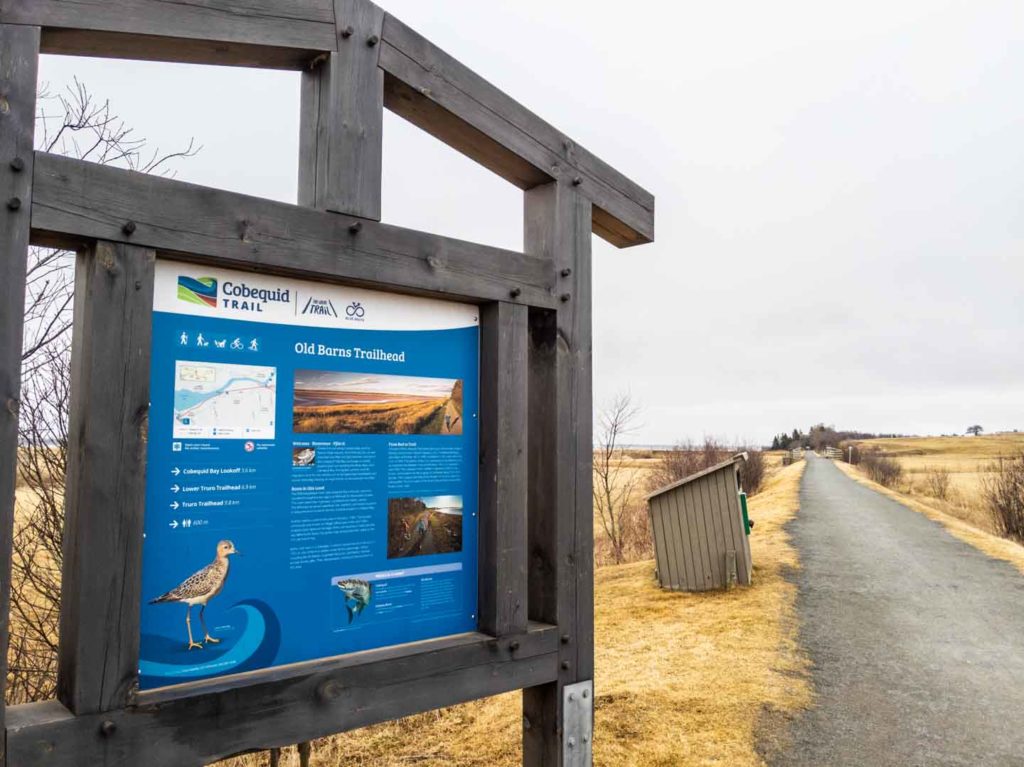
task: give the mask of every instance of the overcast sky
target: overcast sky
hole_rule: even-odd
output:
[[[390,11],[657,195],[657,243],[622,252],[595,238],[595,403],[628,389],[645,411],[634,442],[663,443],[706,435],[762,442],[776,432],[822,420],[846,428],[913,433],[961,432],[973,422],[995,430],[1024,427],[1024,4],[1021,0],[697,3],[506,0],[381,0]],[[205,147],[199,156],[177,166],[179,179],[290,201],[295,201],[299,94],[297,74],[45,57],[40,78],[55,90],[77,75],[151,143],[173,150],[193,136]],[[522,248],[522,194],[516,189],[388,113],[385,138],[384,221],[516,249]]]

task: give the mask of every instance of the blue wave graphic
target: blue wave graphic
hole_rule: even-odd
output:
[[[143,636],[143,647],[157,652],[161,659],[139,659],[140,689],[147,689],[200,679],[243,672],[272,665],[280,645],[280,624],[269,606],[259,600],[249,600],[233,606],[228,612],[244,616],[245,625],[237,639],[228,646],[230,639],[226,637],[222,645],[208,645],[202,650],[186,651],[183,642],[162,637]],[[175,662],[176,657],[189,662]]]

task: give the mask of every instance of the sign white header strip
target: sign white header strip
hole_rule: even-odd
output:
[[[160,259],[156,263],[154,301],[154,311],[203,317],[333,329],[409,331],[444,330],[475,326],[479,324],[479,308],[473,305],[255,273],[221,269]]]

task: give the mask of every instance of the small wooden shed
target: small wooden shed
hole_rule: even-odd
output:
[[[752,524],[748,522],[739,469],[747,458],[747,453],[739,453],[730,459],[658,490],[647,497],[656,556],[657,576],[662,588],[683,591],[699,591],[727,588],[734,584],[747,585],[751,583],[751,556],[748,536]]]

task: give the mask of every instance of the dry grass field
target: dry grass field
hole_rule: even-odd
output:
[[[296,406],[293,415],[294,431],[301,433],[346,434],[440,434],[444,428],[444,413],[448,399],[414,400],[380,403],[355,403],[319,406]]]
[[[904,471],[905,479],[898,489],[905,495],[924,500],[941,512],[988,532],[994,532],[992,519],[983,499],[983,483],[989,474],[988,467],[1001,458],[1007,458],[1024,453],[1024,433],[1009,433],[970,437],[938,437],[865,440],[855,443],[865,450],[878,450],[899,462]],[[936,470],[949,471],[950,493],[946,499],[935,498],[929,487],[928,474]]]
[[[758,522],[751,539],[755,567],[753,587],[702,595],[664,592],[655,585],[652,561],[597,568],[595,580],[596,620],[596,713],[595,764],[604,767],[680,767],[686,765],[763,765],[757,743],[784,739],[784,722],[811,702],[807,665],[796,643],[795,586],[785,578],[787,569],[798,567],[796,553],[782,527],[797,510],[799,482],[805,463],[774,472],[764,491],[751,500],[751,517]],[[383,724],[316,743],[312,764],[324,767],[500,767],[520,764],[520,695],[516,693]],[[266,765],[265,755],[235,759],[234,766]],[[285,767],[298,765],[294,751],[281,759]]]
[[[969,521],[969,515],[964,513],[964,507],[925,496],[916,495],[899,490],[890,489],[870,480],[861,470],[846,463],[837,461],[836,465],[851,478],[899,502],[937,522],[943,524],[951,534],[994,558],[1004,560],[1015,566],[1024,574],[1024,547],[1012,541],[994,534],[986,527],[981,527]]]

